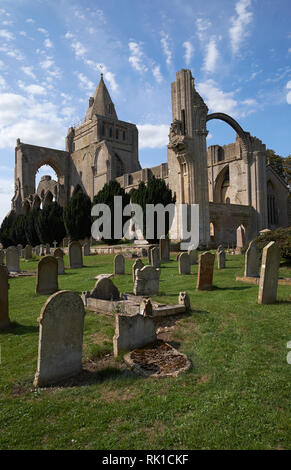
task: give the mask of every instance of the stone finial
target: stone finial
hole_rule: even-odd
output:
[[[190,300],[189,296],[186,291],[184,291],[179,293],[178,302],[179,305],[184,305],[186,310],[186,311],[190,310]]]

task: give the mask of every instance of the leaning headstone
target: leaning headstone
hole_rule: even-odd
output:
[[[50,255],[50,244],[47,243],[45,246],[45,253],[46,255]]]
[[[38,263],[37,270],[36,294],[45,295],[52,294],[58,290],[58,263],[56,258],[52,256],[48,255],[42,258]]]
[[[70,291],[60,291],[49,298],[43,307],[39,319],[39,339],[37,369],[33,383],[35,387],[42,387],[53,384],[59,381],[73,376],[81,372],[82,368],[82,353],[84,321],[85,310],[81,298],[77,293]]]
[[[91,246],[89,241],[87,242],[85,242],[83,246],[83,256],[89,256],[91,253]]]
[[[217,252],[217,259],[218,269],[225,269],[225,252],[223,248],[222,250],[218,251]]]
[[[120,298],[120,294],[118,289],[114,284],[110,278],[104,278],[106,277],[99,279],[90,293],[90,297],[103,300],[119,300]]]
[[[32,259],[32,246],[30,245],[26,245],[24,249],[24,257],[27,261],[28,260]]]
[[[5,253],[3,249],[0,249],[0,265],[3,265],[4,263]]]
[[[190,274],[190,258],[188,254],[189,253],[181,253],[181,254],[178,259],[178,262],[179,274]]]
[[[151,251],[151,265],[155,268],[159,268],[160,266],[160,251],[158,247],[153,247]]]
[[[261,254],[255,240],[252,240],[249,244],[247,251],[246,249],[245,258],[245,267],[244,276],[247,277],[259,277],[260,273],[260,258]]]
[[[66,273],[65,272],[64,261],[62,257],[55,257],[58,263],[58,275],[62,275]]]
[[[69,245],[69,258],[70,268],[80,268],[83,266],[83,262],[82,249],[81,244],[77,241],[71,241]]]
[[[53,256],[56,257],[63,258],[64,256],[64,251],[60,248],[56,248],[53,253]]]
[[[137,259],[133,264],[132,268],[132,272],[133,284],[135,280],[135,273],[136,269],[142,269],[144,266],[143,262],[139,259]]]
[[[121,254],[117,254],[114,258],[114,274],[116,275],[120,275],[125,274],[125,263],[124,256]]]
[[[8,327],[10,323],[9,317],[8,296],[8,291],[9,287],[8,280],[8,271],[6,266],[4,266],[0,265],[0,329],[3,329]]]
[[[277,299],[278,274],[280,263],[280,248],[276,242],[273,241],[263,248],[262,260],[259,285],[258,302],[260,304],[266,304],[275,303]]]
[[[161,238],[159,242],[160,256],[161,263],[162,262],[169,262],[170,260],[170,242],[168,237],[164,238]]]
[[[7,248],[6,253],[6,265],[9,273],[12,272],[20,272],[19,261],[19,254],[18,250],[15,246],[11,246]]]
[[[205,252],[199,256],[198,270],[197,287],[198,290],[212,290],[213,272],[215,256],[215,255],[209,252]]]
[[[141,269],[137,269],[135,272],[134,293],[136,295],[142,295],[147,296],[154,295],[159,293],[159,287],[160,269],[157,269],[152,266],[145,266]]]
[[[189,248],[188,250],[188,254],[190,258],[190,264],[193,265],[197,264],[198,260],[198,251],[197,249],[193,249]]]
[[[154,319],[149,316],[139,314],[133,315],[115,314],[116,322],[115,334],[113,338],[114,357],[118,356],[123,351],[128,351],[145,346],[156,341],[157,338],[156,333],[156,328]]]

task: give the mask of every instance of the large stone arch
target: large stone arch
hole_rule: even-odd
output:
[[[218,113],[207,114],[206,121],[207,122],[211,120],[216,119],[223,121],[229,125],[230,125],[240,138],[241,140],[242,147],[245,152],[249,152],[251,149],[250,150],[250,145],[248,133],[245,132],[242,128],[237,121],[227,114],[218,112]]]

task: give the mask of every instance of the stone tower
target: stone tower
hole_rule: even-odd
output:
[[[171,84],[172,102],[172,117],[173,121],[171,126],[169,138],[168,152],[169,186],[176,195],[177,203],[195,204],[199,204],[199,218],[200,244],[205,245],[209,243],[209,204],[207,170],[207,161],[206,138],[208,133],[206,127],[206,120],[208,109],[206,105],[194,87],[194,81],[191,71],[182,69],[176,75],[176,81]]]

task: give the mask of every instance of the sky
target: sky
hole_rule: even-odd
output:
[[[23,142],[48,147],[63,149],[68,127],[81,123],[88,107],[88,98],[93,95],[102,73],[120,120],[137,124],[139,131],[139,157],[142,167],[151,167],[166,161],[169,127],[172,121],[170,85],[175,79],[176,72],[182,68],[190,68],[195,79],[195,86],[211,112],[223,112],[235,118],[244,130],[256,136],[277,153],[285,157],[291,153],[290,137],[291,121],[291,0],[106,0],[0,0],[0,223],[10,209],[14,188],[14,150],[17,137]],[[227,124],[217,120],[208,122],[208,145],[225,145],[235,140],[235,133]],[[39,169],[37,182],[43,174],[55,175],[49,167]]]

